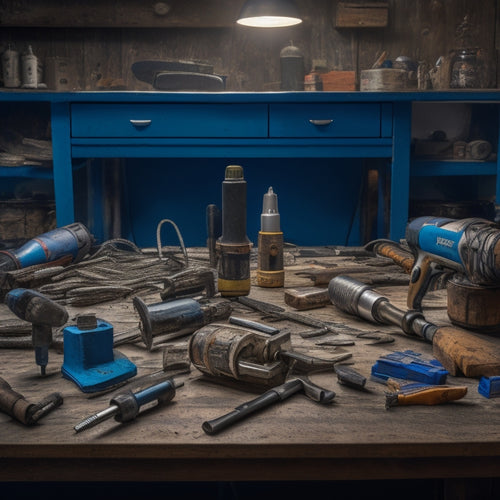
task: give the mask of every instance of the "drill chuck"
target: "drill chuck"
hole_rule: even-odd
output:
[[[431,342],[436,330],[436,326],[425,319],[421,312],[414,310],[403,311],[390,303],[388,299],[375,291],[368,285],[364,284],[349,276],[337,276],[330,281],[328,289],[329,296],[333,305],[348,313],[375,323],[396,325],[409,335],[416,335]]]
[[[388,299],[373,291],[370,286],[359,282],[348,276],[337,276],[331,280],[328,287],[328,291],[331,302],[340,309],[350,314],[355,315],[372,322],[385,323],[379,312],[381,302],[388,302]]]

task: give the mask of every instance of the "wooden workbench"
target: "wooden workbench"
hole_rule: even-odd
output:
[[[84,418],[108,407],[113,392],[93,397],[83,393],[61,375],[62,353],[51,349],[46,377],[41,377],[31,349],[0,349],[0,375],[29,400],[35,402],[57,390],[64,396],[64,404],[30,428],[0,413],[0,481],[278,481],[446,478],[497,478],[500,474],[500,400],[483,398],[477,391],[478,380],[448,376],[448,383],[468,386],[468,394],[460,401],[436,406],[399,406],[385,409],[385,386],[368,379],[365,393],[339,384],[334,373],[315,374],[311,377],[316,383],[334,391],[336,396],[332,405],[320,405],[298,394],[216,435],[206,435],[201,426],[203,422],[221,415],[252,398],[255,394],[207,382],[197,369],[178,377],[185,382],[171,403],[145,412],[129,423],[121,424],[111,419],[82,433],[75,433],[73,427]],[[349,361],[354,368],[369,378],[372,365],[380,356],[390,352],[410,349],[432,357],[431,346],[403,334],[394,326],[374,325],[347,315],[331,305],[321,308],[301,313],[326,320],[341,322],[367,332],[389,333],[395,341],[378,344],[375,339],[352,337],[355,345],[340,347],[317,346],[323,337],[304,339],[298,333],[311,328],[288,322],[275,323],[279,328],[290,328],[294,349],[329,358],[344,352],[353,353]],[[312,286],[312,279],[296,272],[349,263],[354,267],[361,262],[356,257],[344,255],[337,249],[292,249],[286,251],[286,287]],[[100,304],[89,309],[113,325],[117,333],[140,324],[130,299]],[[139,342],[121,345],[116,348],[138,366],[138,377],[163,369],[162,349],[150,352]],[[448,324],[445,291],[436,291],[424,302],[426,318],[438,324]],[[250,296],[285,307],[282,289],[263,289],[253,285]],[[406,285],[375,287],[397,306],[406,309]],[[234,314],[263,322],[259,314],[239,305]],[[0,307],[0,319],[12,318],[12,314],[3,303]],[[67,306],[71,317],[83,311]],[[171,342],[188,345],[186,337]]]

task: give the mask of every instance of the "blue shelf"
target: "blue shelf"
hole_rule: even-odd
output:
[[[442,160],[438,161],[434,160],[414,160],[411,164],[411,176],[415,177],[432,176],[456,176],[479,175],[496,175],[497,171],[497,166],[496,162],[486,161],[470,161]]]
[[[10,167],[0,166],[0,177],[17,178],[21,177],[32,178],[38,178],[49,179],[53,178],[53,173],[52,168],[43,167],[35,166],[26,166]]]

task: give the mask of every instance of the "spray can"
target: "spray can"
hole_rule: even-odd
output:
[[[22,55],[21,61],[22,71],[22,88],[38,88],[38,59],[33,53],[31,45],[29,45],[26,53]]]
[[[19,56],[18,51],[14,50],[10,46],[2,53],[2,62],[3,80],[5,88],[16,88],[20,87],[21,83],[20,75]]]
[[[290,42],[289,46],[283,48],[280,53],[281,86],[280,86],[281,90],[290,91],[300,91],[304,90],[304,77],[305,73],[304,66],[304,59],[300,50]]]
[[[258,236],[258,256],[257,279],[257,285],[261,287],[284,287],[283,241],[283,233],[280,227],[280,215],[278,211],[278,204],[277,195],[273,192],[273,188],[269,187],[268,191],[263,197],[263,207],[261,217],[261,229]]]
[[[228,165],[225,171],[225,179],[222,184],[222,232],[216,243],[216,249],[218,256],[218,290],[223,297],[241,296],[248,295],[250,291],[250,251],[252,245],[246,234],[246,204],[247,184],[244,178],[243,169],[240,165]]]

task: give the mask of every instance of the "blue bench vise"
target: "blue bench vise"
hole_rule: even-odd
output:
[[[61,370],[63,377],[73,381],[83,392],[90,393],[104,390],[136,375],[138,369],[129,359],[117,351],[113,351],[113,326],[105,321],[98,319],[92,314],[78,316],[76,325],[66,327],[63,331],[64,353],[64,360]]]

